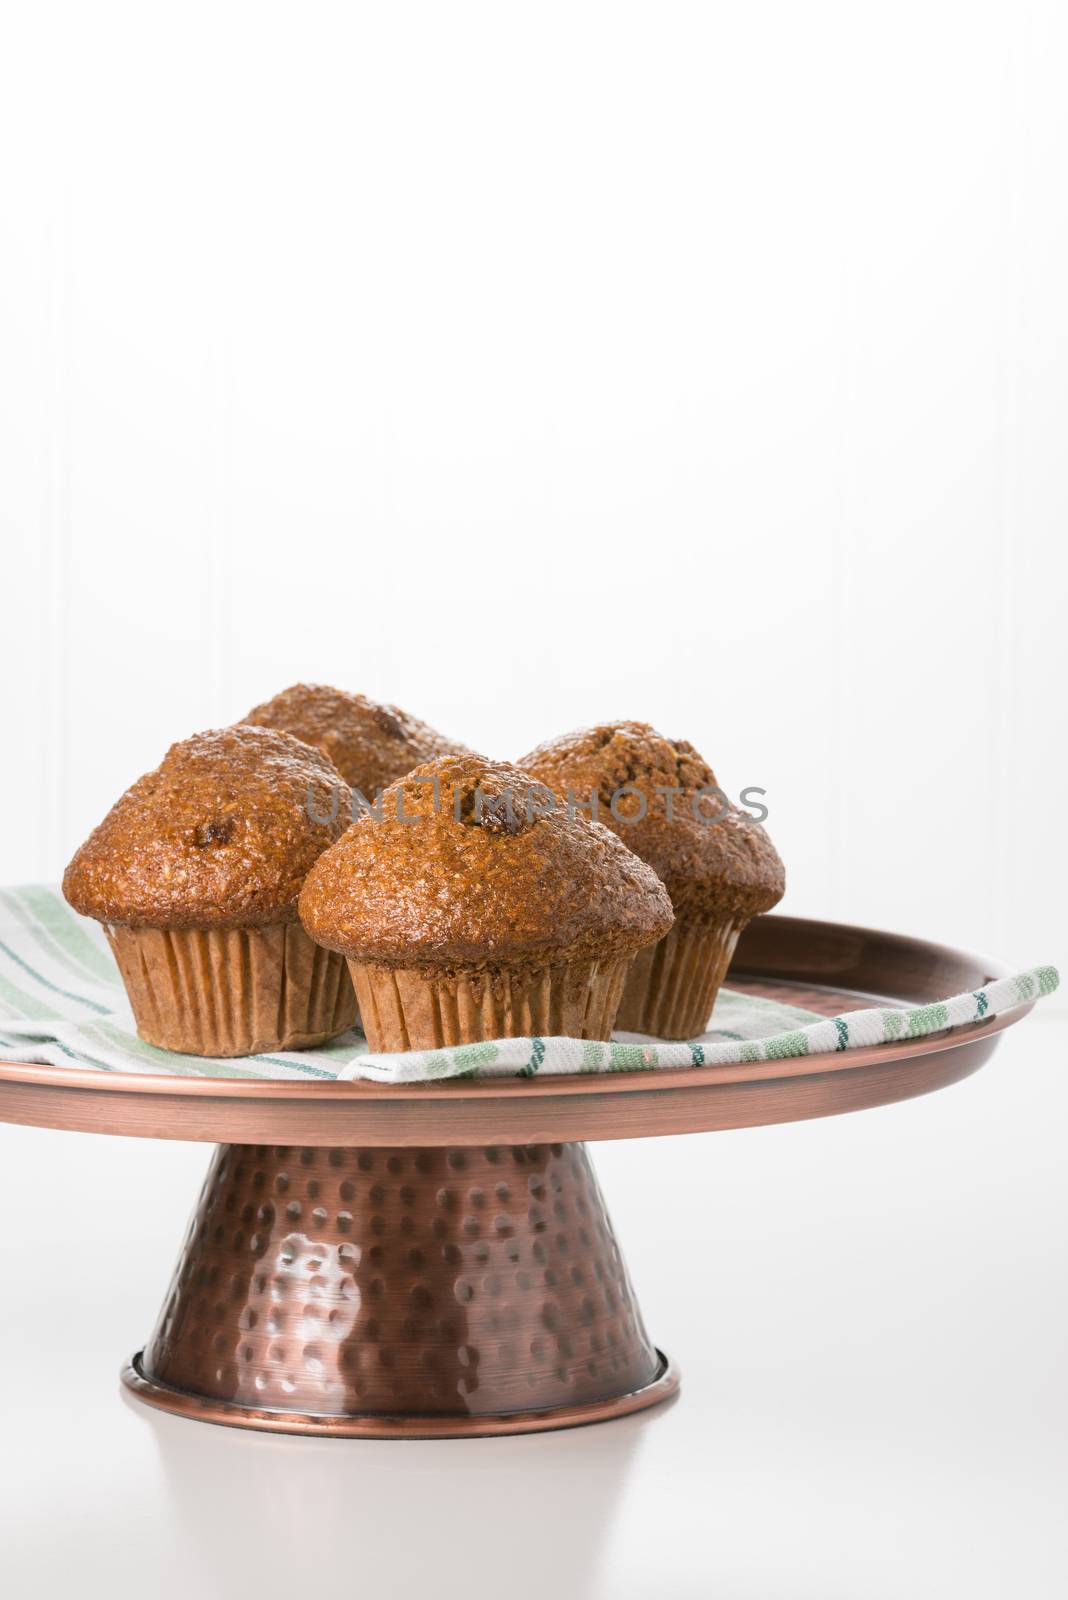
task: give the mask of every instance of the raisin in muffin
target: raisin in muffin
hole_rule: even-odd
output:
[[[668,895],[654,872],[629,851],[610,830],[556,807],[527,806],[529,780],[515,768],[467,755],[429,763],[384,791],[381,816],[364,815],[314,864],[300,896],[300,915],[310,937],[348,958],[367,1038],[374,1050],[418,1049],[512,1036],[557,1034],[602,1039],[610,1036],[628,965],[637,951],[661,939],[673,921]]]
[[[242,723],[281,729],[318,748],[332,760],[346,781],[369,801],[374,801],[376,793],[423,763],[451,754],[466,754],[466,749],[394,705],[380,704],[363,696],[322,685],[296,684],[248,712]]]
[[[673,1038],[689,1038],[704,1032],[740,933],[751,918],[777,904],[784,891],[784,867],[767,833],[746,813],[725,800],[711,768],[688,741],[669,740],[645,723],[617,722],[570,733],[541,745],[519,760],[518,767],[553,791],[561,803],[597,801],[597,816],[656,871],[668,890],[676,917],[673,927],[660,943],[639,953],[631,969],[616,1022],[621,1029]]]
[[[308,869],[347,825],[340,774],[327,757],[285,732],[241,726],[202,733],[172,746],[159,767],[136,781],[72,858],[64,877],[63,892],[74,909],[102,923],[124,979],[141,1038],[172,1051],[224,1057],[314,1045],[350,1028],[355,1020],[355,996],[343,961],[310,941],[297,918],[297,898]]]

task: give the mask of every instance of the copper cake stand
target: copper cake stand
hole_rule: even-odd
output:
[[[872,1107],[943,1088],[977,1070],[991,1055],[1000,1032],[1030,1007],[940,1034],[866,1049],[735,1066],[544,1079],[467,1080],[399,1087],[360,1083],[185,1079],[0,1063],[0,1117],[14,1123],[218,1144],[160,1316],[149,1342],[122,1373],[128,1389],[153,1406],[196,1419],[275,1431],[353,1437],[434,1437],[527,1432],[605,1420],[655,1405],[676,1392],[679,1374],[649,1340],[586,1150],[587,1141],[726,1129],[812,1118]],[[729,983],[828,1015],[875,1000],[918,1004],[975,988],[1004,974],[995,963],[931,943],[842,925],[770,915],[751,924],[739,946]]]

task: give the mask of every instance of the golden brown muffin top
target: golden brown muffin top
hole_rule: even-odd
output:
[[[598,796],[598,818],[654,869],[667,886],[676,915],[695,922],[732,912],[746,919],[773,906],[784,893],[784,867],[766,831],[745,812],[711,791],[718,788],[713,771],[689,742],[668,739],[644,722],[617,722],[572,732],[540,745],[519,760],[518,766],[550,789],[565,802],[569,793],[581,801]],[[610,808],[616,794],[616,816]],[[646,813],[639,817],[643,798]]]
[[[514,767],[469,755],[433,761],[391,786],[382,797],[381,816],[361,816],[311,870],[300,898],[300,916],[309,934],[321,944],[355,958],[393,966],[433,968],[532,967],[565,961],[627,956],[664,935],[673,921],[669,900],[656,875],[605,828],[556,808],[545,816],[526,804],[530,781]]]
[[[249,927],[297,921],[297,896],[309,867],[346,827],[348,804],[340,801],[341,777],[328,758],[285,732],[255,727],[238,726],[200,733],[169,748],[160,766],[137,781],[120,799],[76,853],[64,874],[63,892],[75,910],[109,924],[163,928]]]
[[[378,703],[361,695],[322,685],[296,684],[254,708],[242,719],[243,723],[283,729],[324,752],[333,762],[347,782],[371,801],[380,789],[409,773],[414,767],[446,755],[466,753],[466,747],[451,740],[396,706]]]

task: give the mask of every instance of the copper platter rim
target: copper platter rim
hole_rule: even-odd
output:
[[[38,1063],[0,1062],[0,1081],[49,1087],[136,1095],[153,1094],[225,1099],[280,1100],[421,1100],[449,1102],[465,1099],[545,1099],[556,1096],[669,1092],[684,1086],[694,1088],[806,1077],[905,1060],[960,1048],[1012,1026],[1034,1008],[1034,1000],[1008,1010],[936,1034],[836,1052],[821,1052],[790,1059],[686,1068],[660,1068],[528,1078],[445,1079],[434,1083],[380,1084],[367,1080],[309,1080],[194,1078],[57,1068]]]
[[[1034,1007],[1031,1001],[979,1020],[921,1038],[907,1038],[841,1052],[831,1051],[775,1061],[532,1078],[451,1079],[432,1083],[384,1084],[363,1080],[251,1079],[94,1071],[84,1067],[62,1068],[40,1063],[0,1062],[0,1082],[128,1095],[161,1095],[233,1100],[443,1101],[544,1099],[589,1094],[667,1093],[677,1088],[740,1084],[850,1070],[959,1048],[1016,1023]],[[782,975],[747,963],[744,940],[756,930],[774,929],[787,939],[834,937],[896,949],[921,961],[970,970],[972,986],[1008,975],[1006,964],[969,951],[883,930],[821,920],[771,915],[758,918],[746,931],[729,979],[782,981]],[[873,1004],[894,1004],[892,998],[857,994]],[[917,1004],[939,996],[918,995],[898,1003]],[[815,988],[831,974],[823,972],[809,979]],[[805,967],[797,966],[794,975],[804,975]]]
[[[486,1438],[562,1430],[614,1420],[664,1404],[680,1391],[680,1368],[656,1345],[658,1371],[649,1383],[624,1395],[580,1404],[510,1413],[458,1416],[339,1415],[327,1416],[251,1408],[174,1389],[144,1375],[141,1365],[143,1350],[137,1351],[121,1368],[120,1381],[136,1400],[170,1415],[188,1420],[270,1433],[344,1439],[411,1440]]]
[[[1033,1001],[991,1017],[925,1037],[774,1061],[524,1078],[457,1079],[397,1086],[364,1081],[246,1079],[125,1073],[0,1062],[0,1119],[25,1125],[184,1141],[282,1146],[486,1146],[610,1140],[716,1131],[805,1120],[869,1109],[946,1088],[973,1073],[989,1059],[1003,1030],[1025,1017]],[[756,919],[744,932],[729,980],[828,1015],[863,1005],[922,1004],[972,990],[1006,972],[1000,962],[903,935],[814,920],[771,916]]]

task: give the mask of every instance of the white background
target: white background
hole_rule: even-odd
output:
[[[786,907],[984,948],[1013,963],[1063,962],[1068,368],[1068,13],[1056,3],[508,5],[0,5],[0,510],[5,781],[0,787],[0,882],[52,878],[120,791],[179,739],[306,677],[396,701],[470,744],[503,757],[590,720],[639,716],[697,744],[730,791],[761,784],[789,877]],[[375,1586],[406,1536],[360,1520],[349,1544],[333,1526],[368,1498],[436,1501],[444,1577],[475,1581],[450,1545],[443,1507],[476,1522],[508,1585],[551,1581],[530,1550],[588,1492],[605,1536],[579,1549],[561,1592],[792,1595],[1059,1594],[1052,1485],[1062,1475],[1065,1185],[1054,1130],[1063,1124],[1064,1005],[1054,997],[981,1078],[939,1099],[823,1126],[606,1148],[600,1163],[655,1335],[684,1358],[687,1394],[665,1417],[556,1441],[347,1454],[143,1421],[114,1400],[113,1366],[146,1329],[205,1153],[16,1130],[0,1131],[5,1362],[27,1361],[0,1446],[19,1577],[162,1592],[165,1572],[221,1595],[227,1560],[272,1594],[304,1564],[312,1585],[369,1537]],[[204,1489],[215,1466],[234,1494],[232,1522]],[[685,1238],[658,1228],[659,1197],[686,1216]],[[200,1567],[163,1567],[204,1532]],[[88,1326],[71,1326],[70,1281]],[[44,1159],[47,1192],[26,1195]]]

